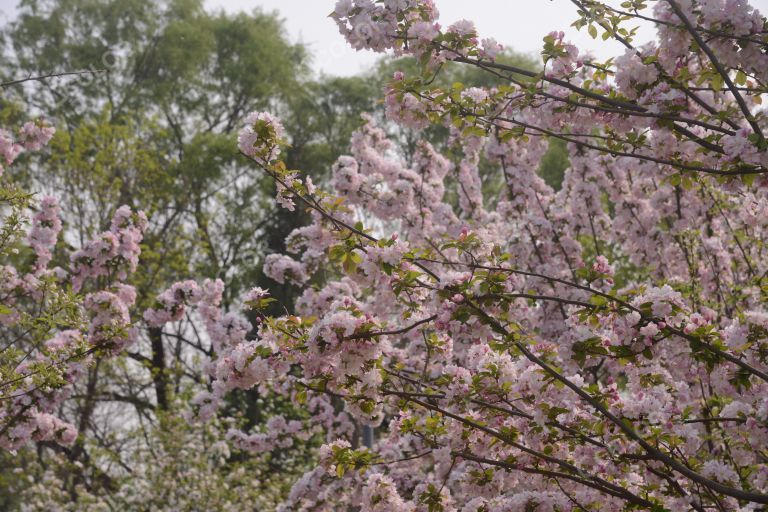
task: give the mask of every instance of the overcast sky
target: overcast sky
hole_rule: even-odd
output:
[[[564,30],[568,38],[583,50],[592,50],[594,55],[600,58],[607,58],[618,54],[622,50],[614,43],[592,40],[584,30],[578,32],[569,27],[576,17],[573,4],[568,0],[435,0],[441,14],[440,22],[445,26],[459,19],[465,18],[475,20],[481,37],[494,37],[500,42],[520,52],[536,55],[540,49],[543,37],[552,30]],[[301,41],[310,47],[314,56],[314,66],[318,71],[335,75],[351,75],[363,70],[376,60],[376,55],[370,52],[357,52],[347,47],[332,20],[326,16],[334,9],[335,0],[204,0],[208,9],[225,9],[230,12],[241,10],[250,11],[258,7],[266,11],[277,11],[284,20],[290,37],[294,41]],[[17,0],[0,0],[0,23],[12,16]],[[768,10],[768,0],[752,0],[752,4],[766,14]],[[653,31],[645,30],[638,39],[646,40],[653,37]]]

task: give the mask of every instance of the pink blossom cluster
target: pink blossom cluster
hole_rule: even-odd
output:
[[[19,131],[19,140],[24,149],[28,151],[38,151],[48,144],[55,132],[55,128],[47,124],[43,119],[26,122]]]
[[[129,311],[136,298],[135,288],[122,282],[136,268],[142,237],[147,221],[143,213],[134,213],[127,207],[120,208],[113,218],[111,230],[72,255],[75,270],[69,275],[59,267],[52,269],[53,251],[62,230],[61,209],[57,198],[45,196],[34,206],[37,210],[28,229],[10,230],[11,236],[0,247],[0,329],[4,340],[12,340],[4,346],[0,360],[3,368],[2,401],[0,408],[0,448],[16,450],[30,441],[50,441],[65,445],[73,444],[78,435],[76,427],[59,418],[56,414],[95,357],[114,355],[136,338]],[[14,142],[8,130],[0,130],[0,151],[7,165],[23,150],[37,151],[49,142],[55,131],[42,121],[26,123],[20,131],[19,142]],[[16,244],[27,246],[35,256],[30,264],[18,263]],[[66,293],[69,288],[84,292],[83,299]],[[103,277],[99,282],[86,285],[86,277]]]
[[[185,314],[191,313],[190,308],[194,308],[200,315],[204,325],[210,337],[214,350],[219,351],[226,345],[235,341],[242,341],[249,329],[247,322],[233,314],[223,313],[221,309],[224,287],[224,283],[219,279],[214,280],[206,279],[201,285],[192,280],[181,281],[173,284],[157,296],[155,306],[144,311],[143,317],[148,326],[154,328],[161,327],[168,323],[177,322],[183,318]],[[255,292],[251,292],[247,297],[255,298]]]
[[[131,323],[130,308],[134,305],[136,298],[136,292],[133,286],[117,283],[112,289],[100,291],[86,295],[84,302],[84,306],[91,315],[89,334],[89,343],[94,346],[101,347],[106,347],[113,353],[117,353],[135,341],[137,333]]]
[[[81,289],[87,279],[93,279],[104,276],[113,276],[120,280],[124,280],[128,274],[136,270],[141,249],[140,243],[148,224],[147,216],[142,212],[132,212],[128,206],[121,206],[114,214],[109,231],[104,232],[71,255],[71,271],[73,275],[73,287],[76,291]]]
[[[188,416],[203,420],[210,420],[215,414],[224,395],[231,390],[239,388],[250,388],[256,383],[273,375],[273,370],[266,365],[253,364],[254,356],[264,344],[249,341],[248,335],[252,328],[250,323],[239,314],[222,312],[221,305],[224,283],[218,280],[206,280],[200,285],[190,280],[175,283],[157,297],[156,305],[144,311],[143,317],[147,325],[154,328],[161,328],[170,323],[179,321],[187,315],[193,317],[197,316],[202,320],[213,352],[217,353],[217,359],[208,363],[204,370],[212,381],[212,390],[199,393],[191,402],[192,409]],[[251,308],[253,303],[265,297],[263,290],[255,289],[247,294],[244,307]]]
[[[432,0],[398,0],[381,2],[349,0],[338,0],[331,16],[336,20],[340,31],[352,47],[358,50],[367,49],[382,51],[399,47],[398,38],[399,23],[403,16],[407,19],[412,31],[410,35],[418,41],[430,41],[436,37],[439,26],[433,25],[439,14]]]
[[[197,305],[202,298],[202,291],[195,281],[189,280],[175,283],[169,288],[160,294],[157,298],[158,307],[145,310],[143,315],[145,320],[150,327],[159,327],[167,323],[180,320],[184,314],[186,305]]]
[[[284,129],[280,121],[267,113],[261,112],[251,112],[244,120],[246,126],[239,132],[238,139],[238,147],[242,153],[249,157],[258,159],[263,162],[267,163],[275,159],[279,156],[280,152],[279,144],[284,135]]]
[[[233,445],[239,449],[255,452],[266,452],[278,449],[288,449],[294,446],[294,443],[299,440],[306,440],[310,437],[310,433],[304,430],[304,426],[302,422],[297,420],[288,420],[278,415],[270,418],[264,426],[264,431],[256,433],[246,434],[238,430],[230,430],[227,435],[228,439]]]
[[[39,441],[51,441],[65,445],[71,445],[77,437],[77,428],[52,414],[58,404],[69,396],[72,383],[81,377],[88,362],[88,358],[82,361],[68,363],[61,373],[68,385],[54,391],[35,387],[30,375],[0,411],[0,422],[5,430],[0,437],[0,447],[13,451],[32,440]],[[65,361],[83,350],[84,344],[82,333],[74,330],[67,330],[58,333],[44,344],[45,348],[34,356],[34,360],[17,366],[16,373],[21,376],[32,372],[41,365],[46,365],[58,361]]]
[[[58,201],[55,197],[47,196],[41,199],[39,206],[40,210],[34,217],[32,226],[28,237],[30,245],[36,253],[36,261],[35,265],[37,269],[43,269],[47,267],[53,257],[51,252],[55,245],[62,228],[62,224],[60,215],[61,211]]]
[[[284,283],[289,282],[297,284],[302,284],[308,279],[307,275],[306,266],[301,262],[295,260],[289,256],[274,254],[270,254],[265,258],[264,267],[264,271],[267,276],[279,283]]]
[[[7,166],[13,163],[13,162],[23,150],[23,146],[15,142],[11,133],[4,129],[0,133],[0,155]],[[2,176],[3,168],[0,164],[0,174]]]
[[[54,128],[46,123],[43,119],[35,121],[30,121],[24,124],[19,131],[18,141],[14,139],[13,134],[9,131],[5,129],[0,129],[0,159],[7,166],[11,165],[18,156],[24,151],[38,151],[49,142],[55,132]],[[0,163],[0,175],[1,177],[5,168]]]

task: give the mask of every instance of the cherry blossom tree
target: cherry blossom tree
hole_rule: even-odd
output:
[[[768,343],[768,317],[765,306],[766,117],[761,105],[768,66],[765,17],[741,0],[635,0],[614,4],[576,0],[577,27],[625,46],[624,55],[599,63],[553,32],[545,38],[543,72],[496,63],[501,46],[464,19],[443,29],[433,1],[340,0],[332,16],[353,48],[416,56],[422,68],[418,77],[397,73],[385,93],[388,117],[403,126],[418,129],[437,124],[451,129],[451,155],[441,155],[424,139],[407,162],[371,117],[353,136],[351,154],[336,161],[329,191],[279,161],[286,135],[279,120],[264,112],[249,115],[239,138],[240,151],[277,182],[278,202],[289,210],[307,210],[314,221],[288,236],[290,254],[270,256],[264,269],[274,280],[304,289],[293,311],[281,317],[264,316],[270,294],[256,288],[243,301],[259,318],[258,332],[252,336],[243,317],[216,314],[215,284],[177,284],[145,318],[164,323],[186,308],[199,308],[217,349],[208,369],[212,387],[194,400],[194,415],[210,419],[228,391],[254,387],[288,396],[313,414],[303,421],[274,418],[261,429],[228,434],[234,445],[259,452],[322,432],[328,442],[318,451],[319,465],[296,483],[281,510],[439,511],[554,510],[758,510],[768,502]],[[476,67],[509,82],[492,88],[434,87],[434,78],[448,61]],[[548,139],[567,142],[570,162],[561,190],[554,191],[535,173]],[[496,197],[484,195],[478,167],[492,163],[507,185]],[[631,23],[653,23],[658,40],[638,46]],[[363,426],[377,429],[373,447],[359,446]]]
[[[75,426],[59,418],[56,413],[88,366],[96,359],[117,354],[135,339],[129,310],[135,300],[135,290],[124,281],[136,270],[142,237],[147,221],[143,213],[122,206],[115,212],[109,229],[71,254],[71,265],[67,269],[49,266],[62,229],[61,207],[55,197],[33,197],[13,183],[11,168],[0,167],[0,338],[0,448],[13,451],[31,441],[52,442],[67,446],[75,443],[78,433]],[[15,135],[10,131],[0,128],[0,154],[3,166],[8,167],[25,152],[40,151],[50,140],[55,130],[42,120],[26,122]]]
[[[424,137],[407,159],[372,116],[353,134],[350,154],[335,162],[330,182],[321,186],[280,160],[289,136],[277,117],[261,111],[248,115],[237,140],[241,154],[277,182],[277,202],[289,212],[308,213],[312,221],[287,237],[288,253],[267,256],[263,269],[275,282],[296,287],[302,295],[284,316],[268,316],[275,307],[268,291],[255,287],[242,299],[243,315],[222,309],[222,281],[179,281],[141,315],[155,329],[190,315],[198,318],[213,349],[204,370],[209,386],[190,401],[189,421],[213,421],[209,431],[219,431],[218,411],[232,391],[255,388],[304,406],[306,417],[276,416],[247,430],[233,426],[225,435],[235,450],[288,451],[321,435],[317,466],[296,482],[279,510],[443,511],[760,510],[768,503],[768,312],[766,308],[766,117],[761,105],[766,90],[768,22],[743,0],[630,0],[620,4],[575,0],[576,26],[626,48],[618,58],[599,63],[554,32],[545,38],[541,71],[496,62],[501,46],[465,19],[442,28],[432,0],[339,0],[332,16],[353,48],[415,57],[421,67],[418,75],[395,74],[385,93],[388,119],[403,129],[447,128],[451,136],[443,155]],[[120,208],[110,229],[74,253],[70,270],[47,270],[51,249],[61,228],[56,201],[42,200],[28,233],[23,226],[24,198],[4,191],[11,209],[3,226],[12,242],[0,246],[5,263],[0,319],[4,330],[18,332],[3,358],[2,446],[11,449],[34,438],[72,443],[76,433],[50,415],[92,353],[111,355],[132,341],[129,308],[135,295],[122,281],[134,268],[145,217]],[[554,191],[536,172],[549,140],[566,142],[570,161],[561,188]],[[435,79],[448,62],[477,68],[506,84],[492,87],[438,86]],[[42,147],[47,127],[40,123],[23,128],[17,137],[0,132],[0,151],[9,165],[22,150]],[[496,169],[505,187],[490,194],[481,179],[480,166]],[[633,24],[654,24],[658,39],[638,46]],[[191,457],[204,475],[221,443],[210,455]],[[373,444],[361,446],[364,429],[376,429]],[[169,484],[168,497],[187,499]]]

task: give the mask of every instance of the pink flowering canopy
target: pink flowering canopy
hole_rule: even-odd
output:
[[[276,416],[249,432],[231,430],[227,436],[236,447],[257,452],[291,448],[296,441],[324,435],[318,466],[295,483],[281,511],[490,511],[761,510],[768,504],[768,333],[766,240],[768,219],[766,116],[761,106],[768,77],[766,18],[742,0],[631,0],[619,5],[577,0],[578,26],[594,36],[618,40],[626,52],[609,62],[597,62],[554,32],[545,38],[543,70],[525,70],[496,61],[502,49],[493,37],[481,37],[470,20],[441,27],[436,5],[430,0],[339,0],[332,16],[353,48],[416,57],[422,72],[415,77],[397,73],[386,92],[387,117],[401,129],[448,128],[450,154],[441,154],[424,138],[405,156],[371,116],[352,137],[350,154],[337,160],[326,188],[279,160],[286,134],[279,120],[268,113],[250,113],[237,140],[241,153],[275,180],[279,205],[309,212],[311,223],[294,231],[285,242],[289,252],[266,257],[263,271],[276,281],[304,291],[291,312],[276,318],[263,314],[272,299],[266,290],[253,289],[242,302],[259,321],[256,334],[244,316],[221,311],[222,282],[179,282],[160,295],[143,319],[153,328],[180,319],[190,307],[197,310],[215,351],[206,368],[211,387],[193,399],[190,418],[211,420],[230,391],[253,388],[284,395],[311,413],[305,420]],[[106,234],[73,256],[74,286],[103,275],[101,253],[123,255],[121,243],[134,235]],[[477,68],[508,83],[494,88],[436,87],[434,78],[448,62]],[[553,190],[536,172],[551,139],[566,141],[570,163],[560,190]],[[657,41],[636,47],[632,25],[639,21],[656,25]],[[503,186],[490,194],[485,190],[480,166],[494,168]],[[360,446],[363,429],[376,429],[372,446]],[[130,228],[120,211],[113,228]]]
[[[70,268],[50,267],[62,226],[61,207],[55,197],[32,198],[15,185],[7,171],[0,178],[0,206],[2,213],[0,232],[0,337],[3,341],[0,354],[0,448],[14,451],[30,441],[48,441],[71,446],[79,435],[75,426],[60,419],[55,413],[95,358],[115,355],[135,340],[136,332],[132,326],[129,310],[137,297],[133,287],[124,283],[129,274],[136,270],[143,233],[147,225],[147,219],[142,212],[133,212],[126,205],[115,212],[110,229],[71,254]],[[15,136],[10,130],[0,129],[0,154],[3,166],[11,166],[21,153],[39,151],[49,142],[55,129],[40,120],[25,123]]]

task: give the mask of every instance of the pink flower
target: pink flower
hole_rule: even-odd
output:
[[[603,274],[610,276],[614,276],[614,269],[609,263],[608,259],[602,255],[598,255],[595,262],[592,267],[592,270],[598,273]]]
[[[448,27],[448,32],[454,33],[463,36],[476,36],[476,30],[474,22],[464,19],[458,21],[454,23]]]
[[[28,122],[23,125],[20,131],[20,142],[26,150],[33,151],[39,150],[49,142],[55,133],[55,129],[44,122],[45,121],[40,120],[36,122]]]
[[[264,163],[268,163],[276,159],[280,153],[279,145],[284,135],[284,130],[283,126],[278,119],[266,112],[252,112],[244,119],[245,125],[240,131],[238,138],[238,146],[241,152],[249,157],[257,159]]]

